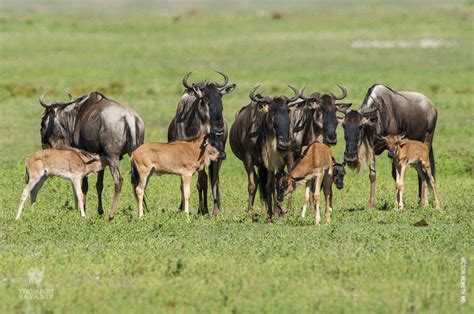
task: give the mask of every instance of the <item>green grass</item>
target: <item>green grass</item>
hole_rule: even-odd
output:
[[[8,0],[0,15],[0,200],[0,312],[245,312],[378,312],[430,312],[449,313],[473,311],[473,217],[474,159],[473,96],[474,92],[473,7],[462,2],[398,5],[391,3],[365,1],[358,5],[298,2],[283,20],[274,20],[262,3],[225,10],[225,5],[212,1],[196,4],[197,16],[185,16],[186,6],[165,4],[146,11],[148,1],[141,1],[136,7],[116,6],[100,14],[81,6],[74,11],[53,1],[41,1],[36,7],[27,1],[15,8]],[[50,179],[41,191],[34,213],[27,206],[20,222],[14,220],[24,181],[24,158],[40,148],[39,128],[42,109],[37,100],[42,91],[49,90],[47,99],[66,99],[68,91],[77,96],[96,89],[133,108],[146,122],[146,141],[165,141],[166,131],[182,91],[181,78],[187,71],[194,71],[190,79],[218,78],[213,69],[227,73],[238,88],[224,99],[224,116],[231,123],[237,110],[248,102],[248,90],[260,82],[264,93],[290,94],[286,83],[299,87],[309,83],[307,91],[337,91],[336,82],[347,87],[353,106],[358,108],[369,85],[383,83],[399,90],[417,90],[428,96],[440,110],[434,144],[442,211],[418,206],[415,171],[409,169],[406,181],[406,213],[394,212],[395,189],[386,153],[378,157],[378,208],[369,213],[366,209],[369,192],[368,171],[347,173],[345,189],[335,192],[332,224],[315,227],[313,218],[300,219],[298,210],[269,226],[263,218],[254,223],[246,222],[247,181],[242,163],[229,152],[221,174],[223,213],[218,219],[196,216],[197,194],[193,188],[191,206],[194,214],[189,222],[176,210],[179,203],[179,179],[173,176],[153,177],[147,190],[150,211],[139,220],[130,185],[128,157],[120,165],[125,178],[118,216],[108,225],[96,212],[95,178],[91,179],[87,216],[82,220],[74,209],[70,185],[62,179]],[[351,49],[353,40],[416,40],[425,38],[446,39],[453,45],[436,48]],[[22,299],[20,289],[53,289],[52,299]],[[461,304],[461,260],[467,258],[467,304]],[[27,274],[30,269],[44,270],[44,279],[39,286],[29,283]],[[106,174],[104,196],[106,207],[110,206],[113,190],[110,174]],[[338,128],[339,142],[333,152],[340,161],[344,147],[342,128]],[[301,206],[303,188],[297,188],[295,209]],[[430,224],[424,228],[412,226],[423,218]],[[178,23],[171,21],[177,13],[185,17]],[[260,212],[258,201],[254,211]]]

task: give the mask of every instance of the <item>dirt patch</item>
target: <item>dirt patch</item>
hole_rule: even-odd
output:
[[[429,224],[423,219],[419,221],[414,224],[413,226],[418,227],[427,227]]]
[[[450,41],[442,39],[438,39],[424,38],[425,39],[413,40],[356,40],[351,43],[351,48],[410,48],[414,47],[425,48],[435,48],[447,46],[451,46],[454,44]]]

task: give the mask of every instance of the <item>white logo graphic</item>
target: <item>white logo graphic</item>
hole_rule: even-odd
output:
[[[29,284],[34,285],[36,285],[36,287],[39,287],[41,284],[43,280],[44,272],[45,271],[33,268],[31,269],[29,269],[27,274],[28,276]]]

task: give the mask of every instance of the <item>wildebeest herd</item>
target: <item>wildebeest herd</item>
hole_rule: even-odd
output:
[[[255,196],[258,188],[269,221],[284,214],[281,203],[288,194],[288,211],[292,211],[291,194],[297,184],[306,184],[302,217],[306,212],[308,201],[316,217],[316,223],[320,224],[320,189],[324,191],[326,220],[329,224],[332,207],[332,185],[342,188],[346,166],[359,170],[364,164],[368,165],[371,186],[368,209],[376,207],[375,183],[376,179],[375,157],[387,149],[392,160],[392,175],[396,182],[397,194],[397,208],[403,210],[403,178],[408,165],[414,166],[418,173],[420,199],[425,206],[428,202],[428,186],[433,189],[436,208],[440,207],[435,185],[435,165],[432,145],[437,119],[437,110],[428,98],[418,92],[399,92],[378,83],[369,88],[360,108],[352,111],[350,103],[340,103],[347,95],[347,90],[340,85],[341,95],[316,92],[305,94],[305,87],[298,89],[289,85],[293,96],[260,95],[257,91],[260,85],[253,87],[249,93],[250,103],[239,110],[230,129],[223,117],[223,96],[232,92],[237,85],[229,83],[228,75],[215,71],[223,77],[224,83],[204,81],[189,83],[190,71],[182,80],[184,91],[168,129],[168,143],[144,143],[144,123],[136,113],[96,91],[67,102],[46,103],[43,94],[38,101],[45,108],[41,122],[41,134],[42,150],[31,155],[26,162],[26,186],[22,195],[17,215],[19,220],[28,195],[33,206],[39,191],[48,176],[59,176],[72,181],[76,207],[84,217],[88,185],[87,176],[97,172],[98,213],[103,214],[102,197],[104,169],[109,166],[114,182],[114,195],[108,219],[112,220],[117,211],[123,180],[119,167],[119,160],[127,153],[130,157],[133,192],[138,204],[139,217],[144,214],[144,193],[149,179],[152,173],[181,175],[181,210],[189,214],[190,181],[194,172],[198,171],[199,213],[208,214],[207,194],[209,180],[213,198],[212,215],[220,214],[219,172],[222,161],[226,158],[225,147],[228,135],[232,151],[242,162],[248,177],[248,217],[252,219]],[[336,130],[339,123],[344,128],[345,150],[342,164],[336,161],[329,147],[337,144]]]

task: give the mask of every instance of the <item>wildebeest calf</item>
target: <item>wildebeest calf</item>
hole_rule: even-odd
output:
[[[277,185],[277,197],[281,202],[284,197],[295,189],[297,183],[302,184],[306,184],[306,190],[302,214],[303,218],[306,213],[306,208],[310,195],[310,190],[313,179],[315,185],[314,194],[314,198],[316,210],[316,224],[319,225],[321,220],[319,206],[321,185],[325,196],[326,206],[325,214],[327,223],[330,223],[330,217],[332,209],[332,183],[336,183],[337,188],[341,189],[343,187],[344,167],[342,164],[337,164],[332,156],[330,148],[324,144],[316,142],[309,146],[302,158],[289,173],[278,178]]]
[[[435,182],[432,172],[430,160],[429,158],[430,150],[425,143],[418,141],[406,139],[401,135],[388,135],[390,136],[383,137],[387,143],[388,149],[388,156],[392,159],[396,172],[397,205],[397,208],[402,211],[404,210],[403,198],[404,182],[405,171],[408,165],[412,165],[417,170],[418,174],[426,183],[422,192],[422,202],[424,206],[428,205],[428,186],[433,189],[435,201],[435,206],[438,210],[440,207],[438,196],[436,191]]]
[[[38,193],[47,178],[54,176],[65,178],[71,181],[73,188],[76,210],[79,206],[81,216],[85,216],[84,206],[86,197],[81,188],[82,180],[89,175],[103,170],[106,165],[106,160],[98,155],[72,148],[62,149],[47,149],[36,152],[27,158],[26,163],[26,177],[27,185],[23,191],[16,219],[19,219],[22,213],[25,202],[29,194],[33,208]]]
[[[183,141],[176,141],[169,143],[147,143],[142,145],[135,150],[130,158],[132,171],[131,181],[135,197],[138,203],[139,216],[143,217],[143,202],[144,194],[149,178],[154,171],[157,175],[166,174],[173,174],[181,176],[183,189],[184,209],[187,215],[189,215],[190,184],[192,175],[198,170],[202,170],[213,161],[226,158],[222,142],[218,138],[215,134],[211,134],[200,137],[191,142]]]

